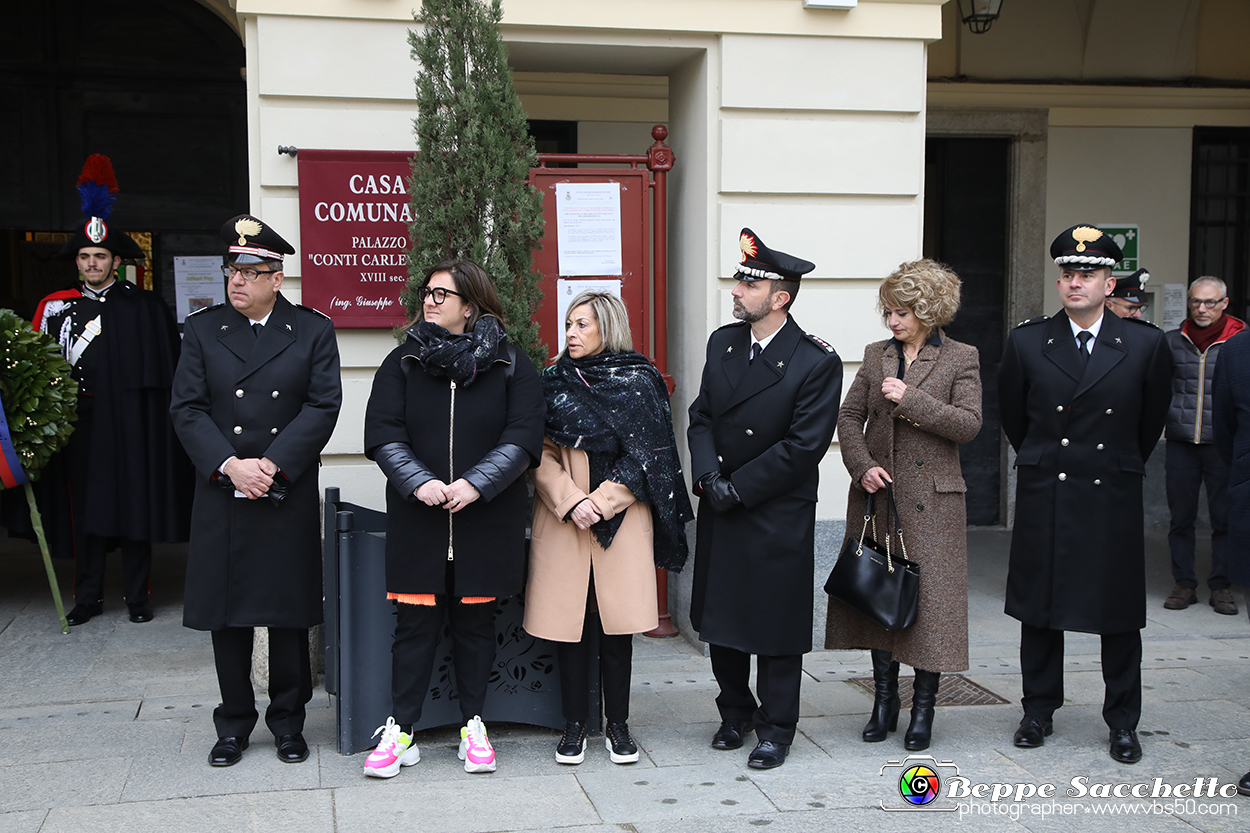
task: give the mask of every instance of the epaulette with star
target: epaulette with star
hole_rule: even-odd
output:
[[[805,333],[807,338],[828,353],[831,353],[835,352],[833,347],[816,335],[809,333]]]
[[[1015,328],[1018,328],[1039,323],[1049,319],[1049,315],[1041,315],[1018,323]]]
[[[1133,322],[1137,324],[1146,325],[1156,329],[1161,329],[1152,322],[1141,318],[1125,318],[1124,321],[1129,321]]]

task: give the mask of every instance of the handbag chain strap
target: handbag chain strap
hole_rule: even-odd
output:
[[[902,558],[907,559],[905,543],[901,521],[901,517],[898,510],[893,493],[891,484],[887,484],[887,498],[889,503],[889,507],[887,511],[887,523],[888,525],[889,510],[892,510],[895,521],[895,530],[900,542],[900,546],[902,553]]]
[[[886,529],[885,552],[887,563],[887,570],[891,575],[894,571],[891,549],[890,514],[892,509],[898,525],[898,532],[900,540],[900,544],[903,548],[903,557],[906,558],[906,553],[902,538],[901,522],[897,522],[898,514],[894,501],[891,484],[887,484],[885,529]],[[875,505],[875,493],[868,493],[863,527],[856,553],[857,557],[862,557],[863,551],[863,543],[865,539],[869,523],[871,522],[874,540],[880,543],[877,533]]]

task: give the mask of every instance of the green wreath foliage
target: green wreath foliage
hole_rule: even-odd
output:
[[[33,331],[29,324],[10,310],[0,310],[0,395],[15,450],[28,479],[35,480],[52,455],[65,446],[75,426],[78,385],[56,341],[46,334]]]

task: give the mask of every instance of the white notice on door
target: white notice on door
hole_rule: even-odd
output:
[[[603,183],[560,183],[555,186],[557,205],[558,268],[560,276],[618,276],[622,274],[622,250],[620,188],[619,182]]]
[[[225,283],[221,270],[222,260],[221,256],[174,257],[175,288],[177,320],[181,324],[189,314],[201,309],[225,302],[226,298]]]

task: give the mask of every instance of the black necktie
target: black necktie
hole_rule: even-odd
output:
[[[252,322],[252,328],[257,338],[259,338],[263,329],[264,325],[259,322]]]
[[[761,345],[757,342],[752,344],[751,350],[751,354],[749,359],[749,363],[753,363],[754,360],[759,356],[762,351]]]
[[[1088,331],[1082,331],[1077,334],[1077,338],[1080,343],[1079,350],[1083,369],[1087,365],[1090,357],[1088,346],[1089,341],[1093,338],[1093,334]]]

